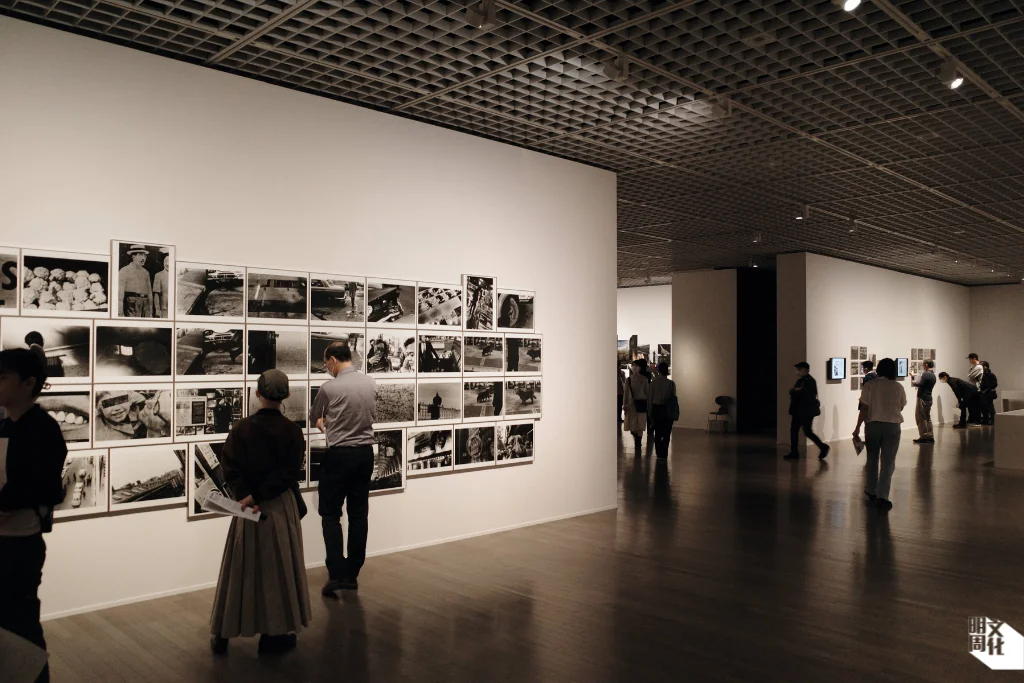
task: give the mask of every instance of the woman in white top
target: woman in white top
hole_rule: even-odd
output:
[[[879,509],[888,510],[893,507],[888,498],[891,481],[901,436],[902,412],[907,403],[904,387],[896,379],[896,362],[889,357],[879,361],[876,371],[878,378],[864,385],[860,399],[861,407],[860,419],[865,423],[868,477],[865,493]]]

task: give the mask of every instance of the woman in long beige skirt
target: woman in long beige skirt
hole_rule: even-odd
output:
[[[305,458],[305,442],[300,428],[281,413],[281,402],[289,396],[288,377],[278,370],[268,370],[258,380],[257,393],[262,409],[234,425],[224,445],[220,459],[228,492],[243,505],[259,509],[262,518],[258,523],[233,517],[226,542],[211,618],[211,649],[216,654],[227,653],[228,638],[260,636],[259,653],[276,653],[295,648],[297,631],[309,624],[311,611],[305,569],[297,481]]]

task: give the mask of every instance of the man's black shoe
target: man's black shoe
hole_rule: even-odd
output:
[[[801,458],[799,453],[789,453],[784,456],[783,455],[783,459],[792,460]]]
[[[958,424],[960,423],[953,425],[952,429],[966,429],[968,425],[964,424]]]
[[[228,653],[228,644],[229,642],[227,638],[222,638],[214,636],[210,638],[210,645],[212,654],[217,655],[222,655]]]
[[[337,598],[337,591],[343,589],[344,580],[338,579],[331,579],[322,588],[321,594],[326,597],[332,597]]]
[[[828,455],[831,449],[827,444],[822,446],[818,458],[820,460],[824,460]]]
[[[349,577],[339,582],[340,590],[349,590],[354,591],[358,590],[358,583],[356,578]]]
[[[893,505],[890,501],[886,500],[887,499],[878,498],[875,502],[876,507],[881,510],[886,511],[892,509]]]

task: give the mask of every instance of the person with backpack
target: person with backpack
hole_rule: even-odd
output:
[[[995,409],[996,389],[998,385],[997,377],[991,370],[988,361],[981,361],[980,364],[984,369],[979,388],[981,404],[980,415],[981,413],[981,424],[986,425],[994,425]]]
[[[46,382],[46,363],[41,352],[28,349],[9,349],[0,352],[0,405],[6,410],[6,418],[0,421],[0,447],[6,451],[6,458],[0,461],[0,542],[0,627],[17,635],[45,650],[46,644],[40,620],[40,604],[38,594],[46,552],[43,534],[52,530],[53,508],[64,499],[62,472],[67,450],[60,426],[36,401]],[[37,683],[49,683],[48,663],[37,678]]]
[[[673,423],[679,418],[679,408],[675,382],[668,378],[669,365],[663,361],[656,366],[658,373],[651,383],[651,406],[654,431],[654,444],[656,456],[660,458],[667,458]]]
[[[831,448],[824,443],[814,433],[812,427],[814,418],[820,414],[820,403],[818,398],[816,381],[810,374],[810,365],[806,362],[801,362],[794,365],[798,378],[794,386],[790,391],[791,398],[789,412],[792,418],[791,423],[791,450],[783,459],[799,459],[798,441],[800,429],[803,429],[805,436],[813,442],[819,449],[819,460],[825,460]]]

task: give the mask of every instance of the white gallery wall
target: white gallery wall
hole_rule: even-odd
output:
[[[813,254],[793,254],[778,258],[779,336],[779,442],[789,441],[788,390],[796,379],[792,366],[800,350],[800,300],[804,301],[803,321],[805,332],[803,351],[817,381],[823,414],[815,422],[815,429],[824,440],[850,439],[856,422],[859,392],[851,389],[849,379],[838,383],[826,382],[825,367],[829,357],[846,357],[849,361],[851,345],[863,346],[878,357],[910,357],[912,347],[936,349],[937,371],[946,371],[955,376],[966,376],[971,335],[970,289],[965,287]],[[933,418],[949,424],[956,402],[949,388],[941,384],[936,390]],[[907,380],[904,384],[908,394],[904,428],[914,428],[914,391]]]
[[[579,370],[611,366],[615,354],[616,198],[614,174],[567,161],[9,19],[0,16],[0,241],[15,245],[88,252],[108,250],[111,238],[175,244],[181,260],[457,283],[462,273],[494,274],[500,285],[537,290],[536,326],[546,342],[545,413],[538,425],[535,464],[411,480],[404,493],[371,500],[369,550],[375,554],[616,506],[615,424],[594,430],[593,415],[606,415],[614,389],[612,374]],[[222,519],[187,522],[184,508],[61,522],[51,534],[42,590],[43,613],[54,615],[207,585],[215,581],[228,522]],[[308,563],[323,562],[323,548],[314,494],[308,494],[311,511],[303,523]]]
[[[655,344],[671,343],[672,333],[672,285],[667,285],[621,288],[617,289],[617,340],[628,340],[631,335],[637,335],[639,345],[651,344],[653,351]]]
[[[981,359],[989,361],[993,372],[997,375],[1000,390],[1024,391],[1024,285],[1017,283],[1013,285],[970,287],[970,307],[971,351],[978,353]],[[997,411],[1001,408],[1001,401],[996,401]]]
[[[680,407],[680,419],[677,426],[688,428],[706,429],[708,413],[717,409],[715,398],[721,395],[736,397],[737,348],[736,335],[737,279],[735,270],[709,270],[673,274],[672,294],[673,354],[672,366],[673,378],[677,383]]]

